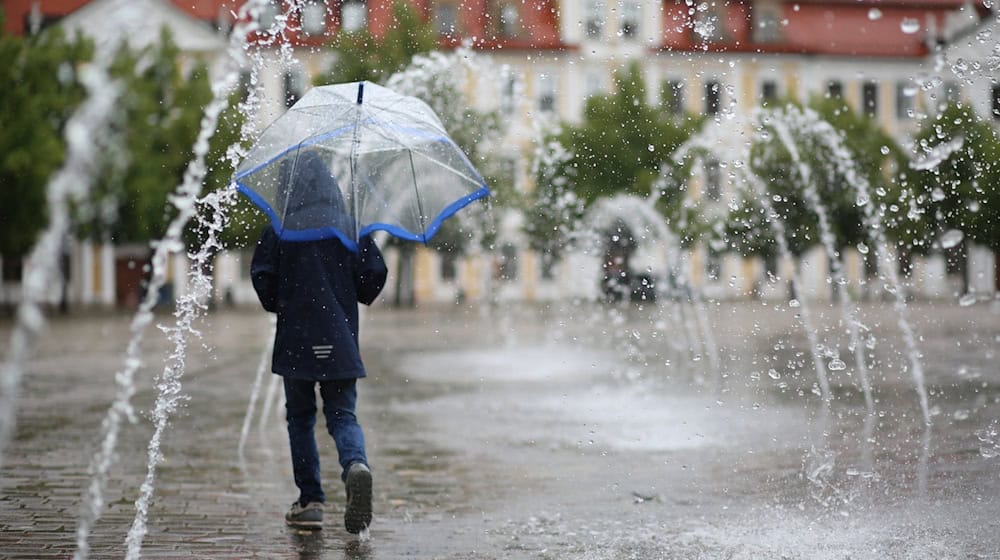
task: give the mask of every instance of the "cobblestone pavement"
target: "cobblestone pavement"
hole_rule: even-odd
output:
[[[237,458],[237,445],[258,362],[270,328],[266,314],[249,309],[211,312],[189,350],[183,390],[189,398],[174,417],[165,439],[143,551],[145,558],[907,558],[1000,558],[1000,463],[979,448],[1000,450],[1000,403],[1000,316],[994,304],[917,306],[913,311],[924,350],[936,418],[932,431],[923,431],[892,314],[886,306],[866,306],[863,319],[878,343],[871,355],[880,413],[867,439],[862,437],[863,405],[854,378],[833,376],[836,401],[831,418],[821,417],[804,343],[789,310],[748,303],[711,307],[706,315],[720,353],[714,358],[694,322],[676,320],[688,310],[664,303],[657,311],[586,306],[396,310],[376,306],[363,316],[362,351],[371,376],[362,382],[359,414],[366,433],[376,481],[376,519],[367,543],[344,532],[335,449],[325,433],[318,429],[330,502],[323,532],[297,532],[284,527],[282,514],[295,496],[280,405],[253,421],[244,462]],[[129,315],[80,315],[53,319],[24,379],[16,438],[6,451],[0,478],[0,559],[71,558],[87,472],[128,338]],[[93,558],[121,558],[146,464],[151,422],[145,414],[122,431],[101,517],[90,539]],[[168,343],[157,330],[149,330],[134,403],[138,411],[150,411]],[[819,309],[823,338],[849,358],[834,309]],[[4,345],[11,325],[0,324]]]

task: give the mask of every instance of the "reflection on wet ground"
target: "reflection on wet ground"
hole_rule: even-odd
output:
[[[684,311],[666,301],[658,307],[606,307],[582,304],[393,310],[375,307],[364,316],[361,347],[371,376],[361,384],[360,410],[376,478],[376,521],[365,543],[342,530],[342,495],[333,445],[319,429],[329,501],[324,531],[300,532],[284,527],[282,513],[295,497],[280,405],[252,427],[243,463],[235,450],[268,323],[262,312],[216,311],[203,324],[204,346],[192,349],[184,384],[189,398],[168,432],[144,549],[146,557],[336,559],[443,558],[617,559],[676,558],[1000,558],[1000,435],[1000,309],[992,302],[968,308],[920,303],[911,310],[923,351],[934,423],[925,427],[891,307],[871,302],[860,309],[876,407],[869,415],[853,370],[847,332],[834,308],[817,308],[824,361],[841,357],[849,367],[830,372],[834,399],[828,410],[821,404],[807,342],[788,307],[758,302],[713,304],[707,313],[718,355],[680,317]],[[73,552],[75,522],[100,419],[110,401],[128,317],[79,317],[55,320],[25,380],[16,439],[6,454],[0,496],[0,556],[12,558],[64,558]],[[103,516],[91,540],[96,558],[120,557],[145,465],[145,446],[152,428],[144,416],[123,434]],[[154,396],[151,383],[168,343],[151,339],[135,405],[147,411]]]

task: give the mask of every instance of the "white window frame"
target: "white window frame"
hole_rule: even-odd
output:
[[[604,27],[606,23],[606,9],[604,0],[585,0],[584,11],[584,33],[587,38],[597,39],[601,38],[604,32]]]
[[[556,77],[552,74],[547,72],[542,72],[537,75],[537,95],[539,111],[545,113],[551,112],[553,113],[557,112],[557,92],[555,80]]]
[[[639,30],[642,19],[642,6],[639,0],[621,0],[620,4],[621,18],[621,22],[619,30],[622,36],[629,39],[633,39],[639,37]]]
[[[342,31],[351,33],[363,30],[367,24],[367,9],[366,5],[363,1],[351,0],[347,0],[341,4],[341,27]]]
[[[300,12],[301,26],[303,33],[308,36],[320,36],[325,35],[327,27],[327,8],[325,3],[318,0],[314,0],[303,4]]]

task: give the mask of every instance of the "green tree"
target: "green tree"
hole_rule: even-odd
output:
[[[910,169],[903,173],[914,187],[917,196],[928,210],[922,214],[931,234],[935,236],[952,229],[962,231],[964,238],[1000,251],[1000,199],[998,195],[998,182],[1000,178],[1000,140],[995,129],[964,104],[952,104],[933,119],[929,119],[915,138],[919,156]]]
[[[525,229],[531,249],[540,253],[543,259],[554,261],[559,259],[572,240],[572,236],[584,214],[585,207],[584,202],[575,192],[576,180],[576,168],[573,164],[575,155],[566,149],[560,141],[560,131],[556,130],[543,135],[535,149],[532,172],[536,188],[530,193],[525,215]]]
[[[188,73],[181,72],[177,48],[165,30],[158,43],[138,52],[122,46],[112,65],[112,74],[123,82],[126,92],[121,101],[121,131],[124,154],[108,154],[107,169],[94,195],[100,199],[96,204],[106,209],[89,230],[94,233],[105,231],[117,243],[146,242],[162,237],[174,211],[167,198],[182,180],[184,171],[193,155],[193,144],[199,132],[203,108],[212,97],[206,66],[199,63]]]
[[[1000,252],[1000,191],[1000,140],[995,129],[966,105],[958,103],[949,106],[934,118],[926,121],[914,140],[918,156],[909,168],[900,173],[899,183],[912,190],[913,207],[897,220],[915,234],[915,245],[925,250],[938,246],[946,249],[951,266],[961,272],[967,289],[968,283],[965,255],[967,242],[974,242],[988,247],[995,252]]]
[[[317,85],[366,80],[377,83],[383,83],[394,73],[404,68],[416,54],[431,52],[438,46],[437,36],[430,24],[422,20],[419,14],[406,2],[398,0],[393,3],[392,22],[382,36],[375,36],[367,28],[354,32],[340,32],[329,45],[336,55],[336,59],[329,72],[318,74],[313,82]]]
[[[626,70],[615,74],[615,91],[608,95],[591,97],[587,102],[580,126],[565,126],[561,141],[575,156],[577,194],[589,204],[598,198],[620,193],[648,196],[654,183],[660,175],[662,164],[673,165],[671,155],[691,134],[700,123],[691,117],[675,119],[659,108],[646,103],[646,86],[638,63],[634,62]],[[666,206],[676,207],[681,201],[674,190],[661,197]]]
[[[230,157],[229,150],[247,148],[247,139],[242,136],[243,127],[246,120],[241,98],[245,92],[236,90],[231,96],[226,110],[220,115],[215,133],[211,138],[209,150],[206,155],[207,172],[204,183],[203,194],[227,192],[228,197],[220,201],[224,215],[224,228],[218,237],[226,248],[235,249],[251,247],[267,222],[267,218],[249,199],[229,190],[234,188],[232,181],[235,171],[234,158]],[[199,208],[200,223],[212,223],[216,217],[216,209],[203,203]],[[199,231],[187,231],[188,245],[194,247],[198,246],[206,232],[200,230],[199,224],[192,223],[191,227]]]
[[[0,10],[0,69],[0,126],[0,255],[17,260],[31,248],[39,232],[46,224],[46,187],[49,176],[64,162],[65,144],[62,134],[67,121],[84,96],[84,91],[76,76],[77,67],[90,59],[93,53],[91,42],[77,37],[69,39],[56,27],[26,38],[12,36],[3,32],[3,16]]]
[[[894,183],[889,179],[891,171],[899,165],[900,149],[873,119],[856,113],[840,99],[814,99],[809,109],[802,109],[791,101],[762,113],[759,123],[762,133],[756,135],[751,148],[750,170],[767,186],[767,194],[778,217],[784,221],[790,251],[798,256],[822,241],[817,210],[806,195],[806,189],[813,189],[825,210],[836,250],[870,241],[857,185],[852,184],[849,169],[868,182],[871,196],[887,197]],[[755,253],[767,256],[774,255],[775,243],[757,192],[750,191],[729,217],[729,236],[743,254]],[[784,142],[785,133],[793,144],[797,160]],[[839,154],[831,150],[831,145],[840,145],[844,150]]]

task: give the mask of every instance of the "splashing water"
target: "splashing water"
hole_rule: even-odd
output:
[[[276,325],[276,315],[271,315],[270,321],[271,327],[268,331],[268,336],[263,350],[262,350],[250,398],[242,425],[240,439],[237,448],[237,456],[241,464],[245,463],[245,459],[244,450],[250,429],[250,425],[253,417],[263,380],[268,368],[273,348]]]
[[[799,319],[810,345],[811,354],[821,392],[821,397],[826,407],[829,407],[832,397],[826,369],[819,350],[820,346],[818,330],[813,323],[810,306],[804,297],[799,303]],[[794,258],[788,244],[787,233],[784,222],[774,208],[764,186],[756,175],[744,170],[743,175],[752,185],[753,191],[759,194],[759,199],[762,203],[768,216],[768,222],[774,234],[779,247],[779,253],[785,261],[789,261]],[[799,270],[794,270],[791,275],[792,290],[797,294],[801,294],[801,280]]]
[[[782,259],[788,262],[794,262],[794,257],[789,247],[787,233],[783,219],[773,206],[767,187],[757,175],[752,172],[746,164],[750,160],[749,143],[734,144],[737,135],[728,134],[722,127],[717,126],[705,129],[678,149],[674,157],[679,163],[690,154],[698,152],[706,152],[733,163],[738,171],[736,175],[749,187],[751,195],[762,204],[766,216],[765,220],[773,233]],[[814,325],[808,301],[804,299],[797,302],[797,316],[809,343],[809,348],[824,404],[828,407],[832,398],[825,364],[822,358],[818,330]],[[796,267],[791,273],[790,280],[794,293],[802,294],[800,273]]]
[[[62,276],[59,272],[62,242],[70,230],[70,203],[83,203],[91,189],[98,173],[98,154],[103,150],[115,152],[114,137],[111,130],[121,89],[119,82],[110,80],[108,72],[113,56],[110,48],[104,47],[95,52],[94,61],[79,70],[79,77],[87,92],[87,97],[66,124],[65,134],[67,152],[64,164],[49,180],[46,191],[49,223],[34,245],[27,261],[23,284],[22,301],[18,309],[17,322],[11,336],[7,359],[0,371],[0,465],[3,465],[3,453],[14,434],[18,396],[25,365],[45,325],[41,304],[49,287]]]
[[[135,375],[141,364],[141,345],[146,329],[153,319],[152,309],[156,305],[159,291],[165,282],[168,256],[183,247],[181,236],[186,225],[196,213],[197,202],[216,210],[214,221],[204,225],[209,237],[195,257],[191,275],[191,293],[178,302],[176,327],[164,329],[176,346],[160,378],[157,401],[155,407],[156,429],[148,447],[149,457],[147,476],[136,504],[136,515],[126,541],[128,559],[138,557],[146,530],[146,518],[152,493],[156,466],[163,458],[158,446],[170,413],[175,409],[180,398],[180,377],[183,373],[187,333],[196,333],[191,325],[204,309],[201,299],[211,292],[211,279],[203,274],[213,252],[221,247],[216,236],[223,226],[225,210],[234,200],[236,192],[223,192],[198,200],[206,172],[205,157],[220,114],[228,104],[228,96],[238,81],[238,72],[243,59],[247,35],[257,29],[257,16],[266,4],[266,0],[250,0],[240,8],[237,20],[243,22],[235,26],[230,36],[227,64],[222,79],[212,84],[213,98],[205,110],[199,134],[193,149],[195,155],[186,169],[183,181],[169,200],[179,212],[170,223],[163,239],[154,244],[151,275],[144,299],[131,324],[131,338],[127,347],[124,367],[116,374],[117,394],[102,424],[102,442],[89,467],[92,478],[87,490],[77,528],[77,548],[74,559],[84,559],[89,555],[89,532],[100,515],[107,478],[123,417],[135,421],[130,400],[135,391]],[[232,160],[238,157],[239,150],[231,147],[226,154]]]
[[[931,170],[936,168],[964,146],[964,137],[959,136],[949,141],[938,144],[930,148],[925,148],[923,156],[916,159],[910,162],[910,168],[921,171]]]
[[[879,272],[888,276],[888,281],[894,300],[894,306],[897,316],[897,323],[903,335],[912,376],[925,423],[931,423],[931,418],[920,350],[917,345],[914,331],[908,317],[905,292],[896,266],[882,266],[883,263],[892,263],[897,262],[886,237],[880,214],[876,208],[867,179],[858,172],[842,135],[827,122],[823,120],[813,111],[807,111],[805,115],[816,129],[818,139],[823,143],[849,184],[855,186],[865,217],[865,221],[874,236]]]
[[[210,194],[203,198],[198,198],[206,172],[205,157],[209,148],[209,140],[215,131],[219,116],[228,104],[229,96],[237,83],[243,54],[247,47],[247,35],[257,29],[256,13],[244,11],[240,16],[253,15],[245,27],[239,26],[231,33],[229,63],[221,81],[213,85],[213,99],[206,108],[200,133],[194,147],[195,156],[189,165],[179,192],[187,197],[172,199],[180,213],[168,229],[168,238],[178,243],[182,228],[193,215],[196,202],[211,208],[212,222],[204,222],[203,215],[198,215],[199,223],[206,236],[198,253],[192,256],[193,263],[190,276],[191,291],[179,300],[175,314],[178,319],[175,327],[164,329],[175,346],[158,384],[158,393],[153,415],[155,430],[148,446],[147,475],[136,503],[136,514],[126,540],[127,560],[138,559],[147,529],[148,508],[153,494],[157,466],[164,459],[160,448],[161,438],[171,414],[182,397],[180,380],[185,370],[184,359],[188,333],[198,335],[191,325],[207,307],[202,301],[211,296],[212,281],[205,271],[210,269],[212,256],[223,247],[218,237],[224,227],[227,211],[235,202],[237,194],[233,188]],[[287,17],[292,11],[301,9],[302,0],[288,2],[283,17],[277,17],[269,30],[269,36],[281,41],[280,50],[283,61],[290,61],[292,56],[290,43],[285,35]],[[260,9],[266,2],[251,0],[244,5],[243,10]],[[236,158],[237,150],[229,149],[226,154],[231,158]],[[171,228],[183,217],[175,233]],[[190,213],[184,218],[185,208]]]
[[[775,131],[778,138],[788,151],[796,165],[804,185],[803,193],[808,203],[818,218],[821,240],[831,264],[832,281],[839,287],[836,291],[843,319],[848,327],[850,344],[855,356],[855,363],[864,394],[867,410],[871,413],[874,409],[874,404],[864,351],[864,346],[861,342],[859,334],[859,323],[857,319],[857,309],[848,296],[847,284],[840,255],[836,248],[836,242],[825,205],[821,201],[812,178],[812,170],[802,159],[785,120],[778,117],[788,114],[793,117],[788,121],[795,122],[796,112],[791,106],[784,111],[768,111],[765,119]],[[829,369],[844,369],[840,364],[835,368],[832,362]],[[816,130],[810,126],[809,130]]]

